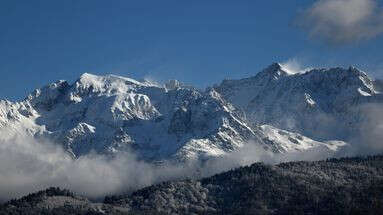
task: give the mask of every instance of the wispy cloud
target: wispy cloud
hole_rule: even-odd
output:
[[[302,64],[301,61],[298,60],[298,58],[291,58],[286,61],[281,63],[280,64],[285,71],[292,74],[301,73],[308,71],[312,69],[311,67],[307,67]]]
[[[326,42],[333,45],[346,44],[373,38],[383,33],[383,9],[380,8],[376,0],[317,0],[314,4],[302,12],[295,21],[295,25],[309,32],[310,37],[323,39]]]

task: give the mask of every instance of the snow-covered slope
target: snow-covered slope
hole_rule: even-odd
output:
[[[374,83],[364,72],[352,67],[348,69],[339,68],[325,69],[315,69],[302,73],[293,74],[286,72],[280,64],[275,63],[270,66],[253,77],[237,80],[225,80],[219,85],[215,87],[216,91],[221,94],[223,98],[241,110],[249,123],[254,124],[269,124],[279,128],[301,133],[312,138],[327,139],[338,139],[347,140],[356,129],[363,118],[363,112],[361,111],[364,105],[383,102],[383,96],[377,91],[377,87]]]
[[[288,153],[291,152],[297,152],[319,148],[327,149],[330,151],[338,151],[342,147],[346,145],[346,143],[342,141],[332,141],[322,142],[316,141],[297,133],[289,132],[285,130],[278,129],[268,125],[263,125],[259,127],[262,131],[264,136],[263,141],[269,141],[275,147],[275,151]],[[278,143],[280,144],[273,144]]]
[[[148,160],[162,160],[171,159],[180,160],[205,159],[223,155],[239,149],[250,141],[255,142],[266,149],[276,152],[290,152],[301,151],[319,146],[323,146],[335,151],[337,147],[332,143],[326,143],[318,142],[294,133],[288,132],[269,126],[258,126],[253,123],[248,123],[236,108],[229,101],[241,108],[257,104],[252,103],[254,93],[247,93],[241,89],[234,89],[232,98],[229,91],[222,87],[216,89],[210,88],[203,92],[191,87],[185,87],[177,81],[171,81],[163,86],[144,81],[140,82],[132,79],[112,75],[98,76],[84,73],[78,80],[71,84],[65,81],[58,81],[33,92],[23,101],[16,103],[5,101],[0,101],[0,118],[1,138],[10,138],[14,135],[27,134],[39,138],[47,138],[62,145],[76,157],[86,154],[93,150],[100,153],[112,153],[120,151],[133,151],[138,157]],[[262,80],[272,82],[277,79],[261,72]],[[368,88],[362,88],[361,92],[373,94],[373,90]],[[250,82],[242,85],[253,91],[253,86]],[[220,92],[228,99],[222,99]],[[231,85],[225,81],[223,86]],[[280,75],[277,70],[276,78]]]

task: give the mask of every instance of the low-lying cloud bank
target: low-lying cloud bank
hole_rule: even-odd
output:
[[[360,110],[364,118],[363,122],[359,126],[358,130],[351,138],[350,142],[351,146],[348,151],[343,154],[349,155],[370,154],[383,153],[383,104],[368,104],[362,106]]]
[[[314,151],[300,154],[278,155],[266,151],[254,143],[250,143],[241,150],[228,155],[223,158],[213,159],[205,163],[196,162],[183,165],[165,164],[159,166],[140,161],[131,153],[120,153],[112,157],[107,155],[91,154],[74,159],[59,146],[48,142],[37,142],[33,138],[18,138],[11,140],[0,142],[0,200],[4,201],[22,196],[52,186],[56,186],[69,189],[91,198],[101,198],[107,195],[136,190],[142,187],[168,180],[188,178],[198,178],[208,176],[244,165],[248,165],[258,161],[269,163],[277,163],[282,161],[301,160],[315,160],[327,158],[332,155],[319,151]]]
[[[345,44],[363,40],[367,40],[377,36],[383,32],[383,10],[376,0],[317,0],[314,4],[301,13],[299,17],[295,21],[295,25],[307,31],[311,37],[320,38],[329,43],[330,44]]]

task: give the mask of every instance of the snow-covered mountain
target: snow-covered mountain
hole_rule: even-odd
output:
[[[292,73],[279,64],[275,63],[270,66],[259,73],[252,77],[238,80],[224,80],[220,85],[215,86],[215,90],[222,95],[224,99],[240,109],[247,120],[251,124],[268,124],[279,128],[297,132],[310,137],[320,139],[336,139],[347,140],[355,132],[357,132],[358,126],[363,119],[363,107],[368,104],[383,103],[383,95],[379,93],[380,85],[367,76],[367,74],[353,67],[346,69],[341,68],[321,69],[314,69],[300,73]]]
[[[114,153],[120,151],[133,151],[142,159],[154,161],[159,160],[182,160],[204,159],[220,156],[238,150],[249,142],[253,142],[268,150],[278,153],[285,153],[309,150],[318,147],[334,152],[346,144],[340,141],[314,141],[323,136],[315,133],[315,117],[328,115],[347,124],[358,122],[359,116],[353,108],[362,104],[382,101],[382,96],[374,87],[373,81],[364,73],[354,68],[344,69],[312,70],[302,74],[291,74],[278,64],[274,64],[253,77],[239,80],[224,80],[221,85],[203,91],[185,86],[174,80],[162,85],[112,75],[102,76],[83,74],[76,82],[57,81],[33,92],[25,100],[18,102],[0,101],[0,123],[1,139],[11,138],[15,135],[27,134],[37,138],[47,138],[62,145],[76,157],[86,154],[93,150],[100,153]],[[333,135],[342,140],[341,135]]]

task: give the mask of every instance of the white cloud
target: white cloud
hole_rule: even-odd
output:
[[[317,0],[313,5],[302,12],[296,21],[297,26],[302,28],[308,31],[310,36],[320,38],[331,44],[344,44],[373,38],[382,33],[383,33],[383,9],[379,7],[376,0]]]
[[[359,130],[359,134],[354,141],[354,145],[357,146],[358,152],[359,153],[372,154],[376,153],[383,152],[383,141],[382,143],[383,137],[383,104],[379,103],[375,104],[367,104],[362,106],[363,115],[365,119],[360,126]]]
[[[14,139],[0,142],[0,202],[15,198],[53,186],[69,189],[81,195],[92,198],[102,198],[106,195],[123,193],[131,191],[163,181],[188,178],[199,178],[208,176],[231,169],[261,161],[268,163],[277,163],[282,161],[324,159],[332,155],[318,151],[292,154],[278,155],[266,151],[256,143],[250,143],[241,150],[228,155],[222,158],[213,159],[203,163],[199,162],[177,165],[168,163],[158,166],[137,160],[133,153],[125,153],[117,154],[113,157],[99,154],[91,154],[74,159],[59,146],[48,142],[39,142],[29,137],[19,137]]]
[[[312,69],[313,68],[303,66],[301,62],[296,58],[291,58],[284,62],[279,64],[281,65],[283,70],[291,74],[302,73],[303,73]]]

